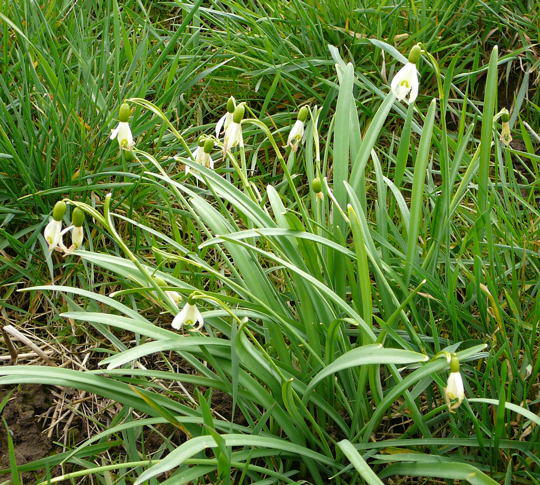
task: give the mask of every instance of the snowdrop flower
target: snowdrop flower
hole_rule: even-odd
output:
[[[57,221],[51,217],[49,222],[45,228],[44,232],[44,236],[49,246],[49,250],[52,251],[57,247],[60,239],[60,235],[62,227],[62,221]]]
[[[125,149],[130,150],[134,147],[134,141],[128,121],[130,116],[130,109],[128,103],[123,103],[120,108],[119,117],[119,121],[118,125],[115,129],[111,131],[110,139],[117,139],[120,147]]]
[[[453,355],[450,362],[450,372],[445,390],[445,399],[450,411],[452,412],[460,406],[465,397],[463,381],[459,368],[460,365],[457,357]]]
[[[171,290],[165,290],[165,293],[171,302],[176,306],[178,306],[178,305],[182,299],[182,297],[178,292]]]
[[[173,320],[172,325],[173,329],[179,330],[185,325],[189,326],[193,326],[195,330],[199,330],[204,324],[204,320],[202,315],[195,304],[193,300],[190,298],[181,311],[177,314]]]
[[[234,111],[232,121],[227,128],[225,132],[223,143],[223,153],[225,154],[232,148],[238,145],[243,148],[243,139],[242,135],[241,122],[244,116],[245,110],[244,104],[242,103],[236,107]]]
[[[236,107],[235,99],[232,95],[227,102],[226,110],[226,114],[221,117],[217,123],[215,131],[216,137],[220,137],[219,136],[224,128],[226,130],[232,121],[234,111]]]
[[[200,136],[197,149],[193,153],[196,162],[208,168],[214,169],[214,162],[210,155],[214,147],[214,142],[211,138]],[[190,168],[187,164],[185,167],[185,173],[188,175]]]
[[[512,140],[511,131],[509,123],[509,112],[505,107],[501,112],[502,129],[501,130],[500,141],[507,146],[511,143]]]
[[[72,244],[71,249],[77,249],[82,246],[83,239],[84,235],[84,231],[82,226],[78,227],[74,226],[72,230],[72,235],[71,233],[72,240]]]
[[[299,110],[298,114],[297,119],[290,132],[288,137],[287,144],[293,151],[297,151],[298,147],[302,140],[304,135],[304,125],[308,115],[309,111],[306,105]]]
[[[391,83],[391,89],[393,93],[399,101],[406,99],[407,103],[410,104],[416,100],[418,93],[419,85],[418,78],[418,74],[416,66],[421,54],[421,47],[417,44],[411,49],[407,63],[398,72],[394,77]],[[408,99],[405,98],[409,95]]]
[[[73,227],[72,229],[71,236],[72,244],[69,251],[77,249],[82,246],[84,234],[83,226],[84,220],[84,212],[77,207],[73,210],[72,217],[72,223]]]
[[[167,297],[174,307],[178,308],[178,305],[182,299],[182,297],[177,291],[171,290],[164,290],[164,292]],[[159,277],[154,277],[155,282],[161,287],[165,287],[168,286],[166,281],[163,278]]]
[[[45,228],[44,232],[44,236],[49,246],[49,250],[52,251],[61,243],[62,235],[62,220],[66,210],[66,204],[62,201],[58,201],[55,205],[53,209],[53,214],[49,222]]]

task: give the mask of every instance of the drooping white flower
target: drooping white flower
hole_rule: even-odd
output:
[[[203,146],[202,148],[197,149],[197,155],[195,158],[196,161],[207,168],[214,168],[214,163],[212,158],[208,152],[207,153]]]
[[[216,137],[219,137],[223,129],[226,130],[232,121],[233,119],[233,114],[236,107],[235,98],[231,96],[228,101],[226,106],[227,112],[219,120],[216,125],[215,131]]]
[[[462,402],[465,396],[463,382],[462,377],[460,372],[453,372],[449,374],[446,390],[445,388],[445,394],[448,402],[452,401],[457,400],[457,402],[451,405],[451,409],[456,409]]]
[[[461,404],[465,397],[464,387],[462,377],[459,368],[459,361],[456,356],[452,356],[450,364],[450,372],[445,390],[445,399],[450,411],[457,409]]]
[[[182,299],[182,298],[181,294],[176,291],[172,290],[167,290],[163,288],[163,290],[165,294],[168,299],[172,304],[173,307],[178,308],[178,305]],[[157,284],[161,287],[165,287],[167,286],[167,282],[162,278],[158,276],[155,276],[154,279]]]
[[[509,112],[505,107],[501,111],[501,116],[502,126],[500,138],[500,141],[507,146],[509,146],[512,140],[511,129],[509,123],[510,117]]]
[[[296,120],[296,121],[288,136],[287,145],[291,147],[293,151],[297,151],[299,145],[303,137],[304,133],[304,124],[301,120]]]
[[[73,247],[67,248],[63,241],[63,236],[68,232],[73,230],[74,226],[70,225],[62,230],[54,229],[57,231],[54,236],[52,243],[49,243],[49,251],[53,251],[56,250],[65,254],[63,255],[65,256],[69,255],[74,248]],[[55,226],[61,229],[61,223],[60,226]],[[60,221],[53,221],[56,222],[62,222]],[[48,224],[50,225],[52,221]]]
[[[70,251],[77,249],[82,246],[84,235],[83,225],[85,217],[84,212],[80,208],[76,207],[73,211],[72,216],[72,223],[73,227],[72,229],[71,236],[72,244],[70,248]]]
[[[418,77],[418,72],[416,66],[423,52],[420,44],[416,44],[410,51],[408,58],[408,62],[402,67],[394,77],[391,83],[391,89],[396,98],[401,101],[405,99],[409,105],[416,100],[418,93],[419,86]],[[405,98],[409,95],[408,99]]]
[[[242,133],[241,122],[243,118],[245,110],[244,104],[242,103],[236,107],[233,114],[233,118],[231,122],[225,131],[223,142],[223,153],[225,154],[232,148],[239,145],[241,147],[243,147],[243,138]]]
[[[115,129],[111,131],[110,139],[117,139],[120,147],[129,150],[134,147],[134,140],[131,131],[129,123],[120,121]]]
[[[171,290],[165,290],[166,295],[172,303],[176,306],[178,306],[178,305],[182,299],[182,297],[178,292]]]
[[[227,112],[226,114],[221,117],[218,121],[216,125],[215,132],[217,138],[221,133],[224,128],[226,130],[232,121],[232,113]]]
[[[509,146],[512,141],[512,138],[510,126],[508,122],[503,122],[502,124],[502,128],[500,138],[500,140],[504,145]]]
[[[129,124],[129,120],[131,113],[130,107],[128,103],[122,103],[119,110],[119,124],[115,129],[111,131],[110,140],[117,138],[120,148],[131,150],[134,146],[134,141]]]
[[[407,62],[394,77],[391,83],[391,89],[396,98],[401,101],[405,99],[410,104],[416,100],[418,93],[419,85],[416,64],[409,62]],[[409,95],[408,99],[405,98]]]
[[[51,217],[49,222],[45,228],[44,232],[44,236],[49,246],[49,250],[52,251],[56,248],[61,240],[62,222],[61,220],[58,221]]]
[[[309,111],[306,105],[299,110],[297,119],[294,124],[289,134],[287,142],[287,146],[291,147],[292,151],[297,151],[298,148],[303,138],[305,129],[305,122],[307,118]]]
[[[223,152],[226,153],[232,148],[238,145],[242,147],[243,145],[243,140],[241,127],[240,123],[235,122],[233,121],[228,127],[225,133],[223,143]]]
[[[177,330],[179,330],[185,325],[189,326],[193,326],[195,330],[199,330],[204,324],[204,319],[202,315],[195,304],[191,304],[189,300],[184,306],[180,312],[174,318],[172,322],[172,327]]]
[[[53,209],[52,217],[47,225],[44,230],[44,235],[45,239],[48,244],[50,251],[53,251],[58,245],[64,246],[61,244],[62,240],[62,220],[64,216],[66,209],[66,204],[62,201],[58,201],[55,205]]]
[[[211,153],[214,147],[214,142],[212,138],[201,137],[198,146],[193,153],[196,162],[208,168],[214,169],[214,162],[211,156]],[[185,169],[185,173],[188,174],[191,168],[186,164]]]
[[[83,242],[84,235],[84,231],[82,226],[78,227],[74,226],[72,230],[71,236],[72,246],[70,246],[74,249],[77,249],[81,247]]]

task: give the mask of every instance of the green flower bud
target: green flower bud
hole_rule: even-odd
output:
[[[316,178],[311,181],[311,189],[317,194],[322,192],[322,185],[321,181],[319,177]]]
[[[229,113],[234,113],[236,106],[235,98],[232,96],[228,99],[226,108]]]
[[[198,145],[199,147],[203,147],[205,144],[206,139],[207,139],[206,135],[201,135],[198,139]]]
[[[414,64],[417,64],[422,52],[422,48],[421,48],[420,44],[415,44],[417,45],[413,46],[409,53],[408,60],[410,62]]]
[[[510,119],[509,112],[506,108],[503,108],[501,111],[501,119],[503,123],[505,123],[509,122],[509,117]]]
[[[459,372],[460,367],[460,363],[458,358],[454,355],[452,355],[450,363],[450,372]]]
[[[72,224],[76,227],[81,227],[83,224],[85,218],[85,214],[84,213],[80,208],[76,207],[73,211],[72,216]]]
[[[204,152],[208,154],[212,152],[214,148],[214,140],[210,138],[206,138],[206,139],[203,146],[204,146]]]
[[[297,119],[301,121],[301,122],[305,122],[308,116],[309,112],[309,110],[307,106],[303,106],[299,111],[298,114]]]
[[[63,218],[66,211],[66,206],[65,202],[62,201],[58,201],[55,205],[53,209],[53,219],[57,221],[61,221]]]
[[[131,112],[129,104],[125,103],[124,103],[120,106],[119,115],[119,121],[122,122],[126,122],[128,121],[131,114]]]
[[[242,103],[236,107],[233,113],[233,122],[236,123],[240,123],[242,120],[244,116],[245,112],[245,107],[243,103]]]

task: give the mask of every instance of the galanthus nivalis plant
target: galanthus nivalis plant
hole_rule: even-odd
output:
[[[190,71],[197,61],[176,63],[177,51],[166,50],[145,80],[137,67],[120,91],[137,88],[159,103],[132,96],[127,102],[137,107],[137,124],[149,134],[130,152],[115,146],[97,152],[98,164],[77,186],[55,176],[63,195],[93,192],[89,204],[64,198],[70,214],[54,210],[48,239],[77,262],[50,255],[40,234],[48,221],[42,217],[37,232],[47,260],[46,283],[32,289],[52,296],[27,302],[41,315],[52,315],[48,333],[16,309],[26,301],[18,297],[8,318],[31,323],[26,333],[40,340],[67,326],[85,339],[84,346],[61,340],[50,355],[36,355],[53,365],[0,365],[0,384],[59,384],[102,396],[108,414],[95,417],[95,434],[74,445],[86,458],[80,469],[60,470],[54,482],[111,471],[134,485],[187,481],[245,483],[381,484],[400,476],[427,483],[474,478],[480,485],[497,485],[495,480],[527,484],[540,473],[527,461],[539,440],[535,411],[535,322],[528,316],[535,307],[537,263],[531,250],[532,237],[518,238],[518,225],[528,230],[535,219],[531,178],[537,166],[523,164],[523,150],[509,150],[496,133],[512,121],[504,110],[496,114],[500,60],[496,48],[483,75],[484,102],[479,101],[472,78],[453,75],[464,63],[448,64],[441,44],[438,60],[417,45],[408,58],[414,70],[394,86],[402,100],[411,101],[418,93],[416,66],[421,54],[434,69],[420,106],[400,104],[394,91],[383,92],[332,49],[337,72],[308,85],[311,68],[268,76],[251,105],[230,99],[216,139],[213,127],[197,122],[208,118],[206,94],[217,82],[205,82],[191,89],[176,72],[185,63]],[[13,475],[46,462],[53,468],[39,473],[42,481],[58,468],[55,461],[39,460],[30,465],[9,467]],[[88,365],[64,357],[73,348],[92,352]],[[129,431],[134,437],[110,452],[101,445]],[[451,102],[424,101],[442,85]],[[156,453],[146,437],[156,427],[161,447]],[[220,70],[219,79],[235,75],[244,62]],[[69,323],[59,325],[53,302],[61,295],[57,305]],[[16,237],[32,248],[36,238],[20,231]],[[213,25],[206,9],[194,27]],[[221,61],[219,55],[202,75],[209,78]],[[177,83],[190,103],[178,103]],[[525,98],[513,116],[526,116]],[[20,250],[20,263],[37,259]],[[15,356],[5,337],[0,349]],[[527,135],[520,119],[515,133]],[[492,340],[494,350],[486,350],[483,339]],[[103,192],[113,186],[118,199]],[[149,58],[136,51],[139,64]],[[25,285],[8,278],[9,287]],[[299,108],[287,108],[302,96]]]
[[[287,144],[293,151],[297,151],[298,148],[303,138],[304,134],[304,130],[305,122],[307,118],[309,111],[306,105],[299,110],[298,114],[297,119],[290,132],[288,137]]]
[[[501,117],[502,127],[501,131],[500,140],[504,145],[509,146],[512,140],[511,130],[509,120],[510,120],[509,111],[504,107],[501,111]]]
[[[164,292],[167,297],[174,307],[178,307],[178,304],[181,302],[182,298],[181,294],[176,291],[172,290],[164,290]],[[167,282],[161,278],[159,277],[155,277],[155,280],[158,285],[162,287],[166,287],[167,286]]]
[[[83,225],[84,221],[84,212],[77,207],[73,210],[72,217],[72,226],[73,226],[71,234],[72,246],[68,249],[71,251],[79,248],[82,246],[84,235]]]
[[[53,209],[53,213],[51,218],[44,231],[44,237],[48,244],[50,252],[57,248],[60,244],[62,239],[62,220],[66,210],[66,204],[62,201],[58,201],[55,205]]]
[[[82,246],[84,235],[83,225],[84,221],[84,212],[76,206],[72,213],[72,224],[62,230],[62,220],[66,210],[66,205],[64,201],[60,201],[55,204],[52,218],[46,227],[44,232],[44,236],[49,246],[50,251],[56,250],[62,252],[66,256],[76,249]],[[63,236],[71,230],[71,246],[68,248],[64,245]]]
[[[218,121],[216,125],[215,132],[217,138],[221,134],[222,130],[226,130],[232,121],[233,117],[234,109],[235,111],[236,105],[235,99],[232,95],[228,100],[226,107],[226,113]]]
[[[117,139],[120,147],[127,150],[131,150],[134,146],[134,140],[131,131],[130,126],[128,121],[131,113],[129,105],[127,103],[123,103],[120,108],[119,113],[119,122],[116,128],[111,131],[110,139]]]
[[[223,143],[223,153],[225,154],[232,148],[238,145],[243,148],[243,139],[242,135],[241,122],[243,119],[245,111],[245,107],[244,103],[240,103],[235,109],[233,115],[232,121],[227,128],[225,132]]]
[[[450,363],[450,372],[445,390],[445,399],[449,408],[452,412],[460,406],[465,397],[463,381],[461,376],[459,359],[454,355],[452,355]]]
[[[173,304],[177,306],[180,302],[182,300],[182,296],[176,291],[172,290],[165,290],[166,295]]]
[[[184,326],[193,327],[194,330],[199,330],[204,324],[204,319],[198,308],[195,303],[195,301],[190,298],[179,313],[175,316],[171,324],[174,329],[179,330]]]
[[[211,152],[213,151],[214,147],[214,140],[208,137],[201,136],[198,142],[198,146],[193,153],[196,162],[204,167],[214,169],[214,162],[211,156]],[[185,173],[188,174],[191,168],[187,165],[185,167]]]
[[[402,67],[394,77],[391,83],[391,89],[393,93],[399,101],[406,100],[408,104],[413,103],[417,98],[419,87],[418,74],[416,65],[421,55],[422,51],[421,47],[417,44],[411,49],[407,63]],[[407,95],[409,96],[407,100]]]

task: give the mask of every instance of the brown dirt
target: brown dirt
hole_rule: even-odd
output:
[[[21,465],[44,457],[49,455],[53,446],[50,439],[45,435],[37,417],[48,410],[52,402],[52,398],[46,387],[41,385],[25,385],[13,394],[4,409],[1,416],[6,420],[13,440],[17,464]],[[9,464],[6,430],[2,422],[0,434],[0,468],[7,468]],[[34,478],[33,473],[24,473],[22,477],[23,483],[30,484]],[[0,401],[11,390],[3,388],[0,392]]]

